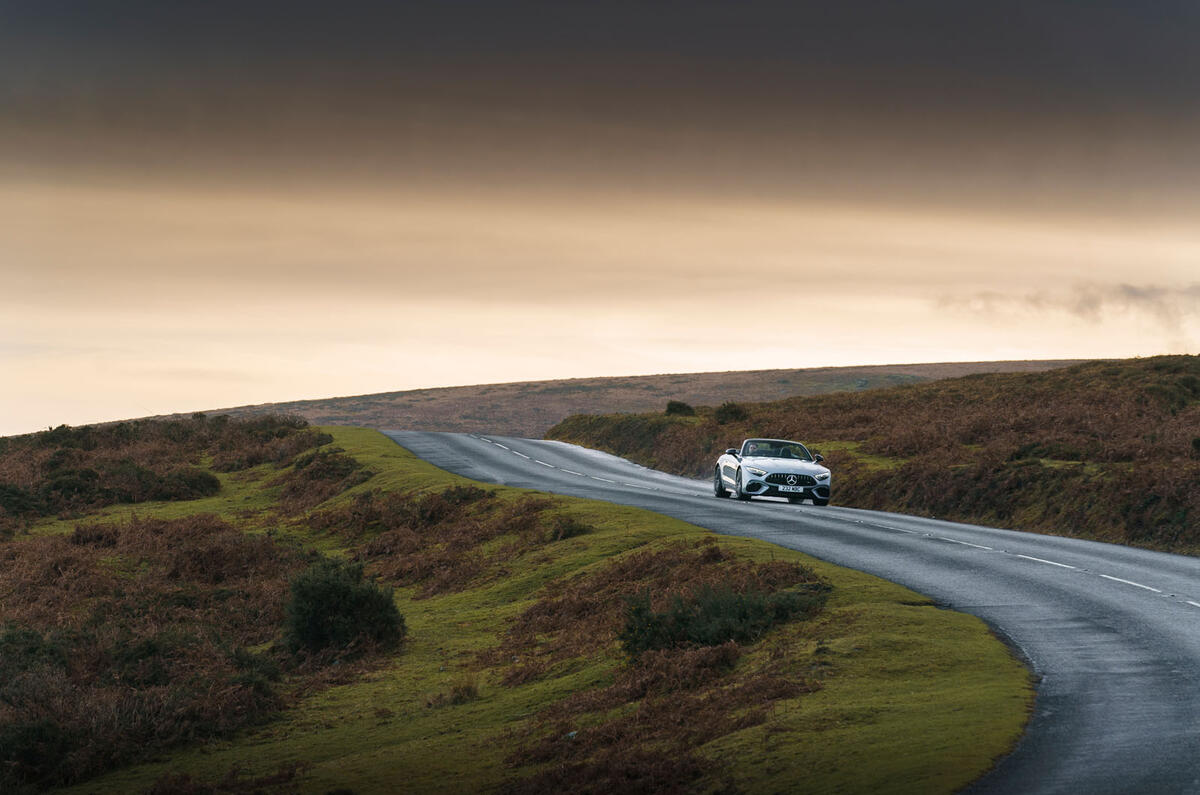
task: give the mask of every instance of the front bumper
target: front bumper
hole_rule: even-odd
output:
[[[829,480],[819,481],[814,485],[807,485],[787,486],[768,483],[761,477],[751,477],[743,485],[743,492],[752,496],[789,497],[799,497],[803,499],[820,499],[829,500],[831,491],[831,484]]]

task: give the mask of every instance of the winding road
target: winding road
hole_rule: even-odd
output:
[[[387,432],[397,443],[440,468],[477,480],[647,508],[722,533],[758,538],[908,586],[951,608],[980,617],[1021,652],[1040,678],[1035,713],[1018,748],[969,791],[981,793],[1200,793],[1200,559],[1093,542],[832,506],[790,505],[783,500],[759,499],[749,502],[714,499],[709,482],[667,475],[606,454],[559,442],[464,434]]]

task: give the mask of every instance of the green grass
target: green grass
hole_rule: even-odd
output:
[[[84,783],[69,792],[130,792],[144,789],[169,770],[212,783],[237,766],[248,776],[265,776],[294,761],[309,764],[296,781],[305,793],[344,787],[359,793],[402,790],[439,792],[492,791],[513,774],[504,761],[538,710],[578,690],[608,684],[624,661],[617,644],[599,656],[562,662],[547,676],[514,688],[500,685],[498,671],[473,664],[478,652],[496,645],[507,623],[533,602],[540,587],[556,577],[602,565],[614,556],[647,545],[698,540],[712,534],[680,521],[641,510],[560,497],[561,512],[596,528],[592,532],[542,547],[512,561],[508,575],[461,592],[415,600],[412,589],[397,589],[395,597],[409,628],[402,650],[372,673],[304,698],[275,721],[231,740],[203,744]],[[794,673],[821,679],[824,689],[779,703],[763,724],[726,735],[699,749],[701,755],[727,762],[734,782],[748,791],[850,792],[951,792],[977,778],[1018,739],[1033,699],[1029,673],[977,618],[932,607],[925,598],[902,587],[756,540],[720,537],[721,548],[753,560],[799,560],[834,586],[827,608],[815,619],[774,629],[738,663],[752,668],[781,655]],[[341,539],[272,517],[271,467],[243,476],[222,476],[222,494],[203,500],[106,509],[106,516],[169,517],[201,511],[219,512],[257,532],[272,528],[325,551],[346,551]],[[367,490],[433,491],[466,481],[422,462],[375,431],[327,427],[335,442],[377,474],[336,500]],[[467,678],[478,686],[478,697],[460,704],[427,705]],[[73,523],[43,522],[36,532],[61,532]],[[495,487],[500,499],[515,500],[527,491]],[[700,789],[716,788],[720,781],[703,781]]]
[[[124,504],[112,505],[87,513],[86,522],[125,520],[133,516],[172,519],[203,513],[211,513],[244,521],[253,517],[262,517],[274,508],[277,489],[264,488],[264,482],[278,473],[274,466],[267,464],[243,472],[227,473],[214,473],[221,482],[221,491],[215,496],[184,501],[143,502],[134,505]],[[36,521],[29,529],[31,535],[44,535],[70,533],[84,518],[78,517],[61,519],[52,517]]]
[[[818,452],[828,458],[839,457],[852,459],[855,463],[862,466],[868,471],[889,470],[897,469],[911,459],[900,457],[892,457],[868,452],[863,450],[863,443],[852,441],[814,441],[806,445],[813,451]]]

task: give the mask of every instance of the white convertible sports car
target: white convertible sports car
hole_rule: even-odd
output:
[[[730,448],[718,459],[714,472],[713,484],[715,496],[721,498],[729,497],[731,491],[739,500],[748,500],[755,496],[785,497],[793,504],[810,498],[816,506],[825,506],[830,502],[831,470],[819,464],[825,459],[820,455],[814,455],[802,444],[792,441],[773,439],[746,439],[740,451]]]

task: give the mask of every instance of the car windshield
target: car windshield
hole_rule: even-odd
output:
[[[745,441],[742,448],[742,456],[768,457],[789,459],[805,461],[813,461],[812,455],[804,445],[796,442],[781,440],[759,439],[751,439]]]

